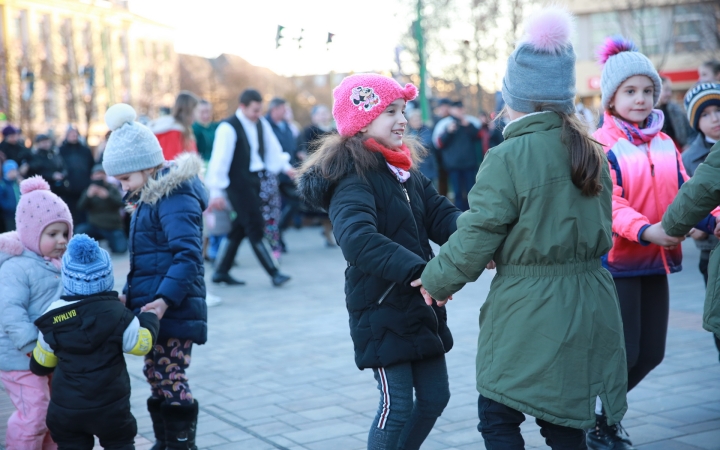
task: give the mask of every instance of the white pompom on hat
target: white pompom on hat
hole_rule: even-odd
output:
[[[156,137],[149,128],[135,121],[137,115],[135,111],[130,105],[121,103],[110,106],[105,115],[105,122],[112,132],[103,153],[102,164],[107,176],[115,176],[144,170],[159,166],[165,161],[162,150]]]

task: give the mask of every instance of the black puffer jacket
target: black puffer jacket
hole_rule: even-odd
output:
[[[388,366],[393,364],[438,356],[450,350],[453,344],[444,307],[426,305],[418,289],[410,286],[411,281],[419,278],[426,263],[433,256],[429,240],[442,245],[456,229],[456,220],[460,213],[445,197],[439,195],[430,181],[416,170],[404,185],[389,171],[381,154],[377,154],[377,168],[366,173],[363,181],[353,169],[337,183],[333,184],[322,177],[316,168],[312,168],[301,176],[299,183],[300,192],[311,205],[328,209],[336,238],[348,263],[345,287],[346,301],[357,366],[361,369]]]

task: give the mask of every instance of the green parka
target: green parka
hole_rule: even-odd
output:
[[[662,226],[667,234],[673,236],[681,236],[685,234],[697,223],[720,204],[720,150],[720,142],[714,144],[703,164],[698,166],[692,178],[684,183],[675,199],[665,212],[662,221]],[[708,282],[704,307],[703,322],[703,327],[720,338],[720,253],[716,247],[711,253],[708,265]],[[693,217],[698,219],[693,221]]]
[[[627,368],[622,325],[617,295],[612,277],[601,265],[600,258],[611,248],[612,183],[607,166],[603,167],[602,179],[603,189],[598,197],[586,197],[572,184],[569,154],[561,142],[562,118],[552,111],[528,115],[509,124],[504,131],[505,142],[491,150],[482,164],[469,197],[470,209],[458,218],[456,231],[441,249],[439,255],[428,263],[421,277],[424,286],[434,298],[444,299],[479,277],[488,262],[495,260],[498,269],[487,298],[481,309],[477,359],[477,388],[481,395],[538,418],[563,426],[586,429],[594,426],[596,395],[602,400],[610,423],[619,422],[626,411]]]

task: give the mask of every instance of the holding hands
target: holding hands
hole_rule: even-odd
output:
[[[141,308],[141,312],[150,312],[156,314],[158,317],[158,319],[162,319],[163,316],[168,307],[167,303],[161,298],[159,298],[147,304]]]
[[[412,281],[411,286],[416,287],[420,287],[420,291],[422,295],[425,300],[425,302],[428,306],[432,306],[434,300],[437,304],[437,305],[441,307],[445,305],[450,299],[451,301],[453,297],[451,296],[444,300],[436,300],[432,298],[432,297],[422,285],[422,280],[420,279]]]
[[[641,239],[663,247],[669,250],[675,249],[685,238],[684,236],[678,237],[674,237],[667,235],[662,227],[661,223],[657,223],[648,227],[641,235]]]

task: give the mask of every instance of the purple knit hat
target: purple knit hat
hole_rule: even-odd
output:
[[[333,91],[334,102],[332,114],[336,122],[339,134],[348,137],[355,135],[363,128],[368,125],[376,118],[394,101],[401,98],[407,101],[413,100],[418,94],[417,88],[412,84],[408,83],[403,87],[393,79],[382,75],[365,73],[348,76]]]
[[[16,219],[17,231],[23,246],[41,256],[40,247],[40,240],[43,230],[53,223],[62,222],[67,224],[69,233],[68,240],[72,237],[73,227],[73,222],[68,206],[56,195],[50,191],[50,186],[41,176],[37,175],[21,182],[20,186],[21,196],[16,209]]]

